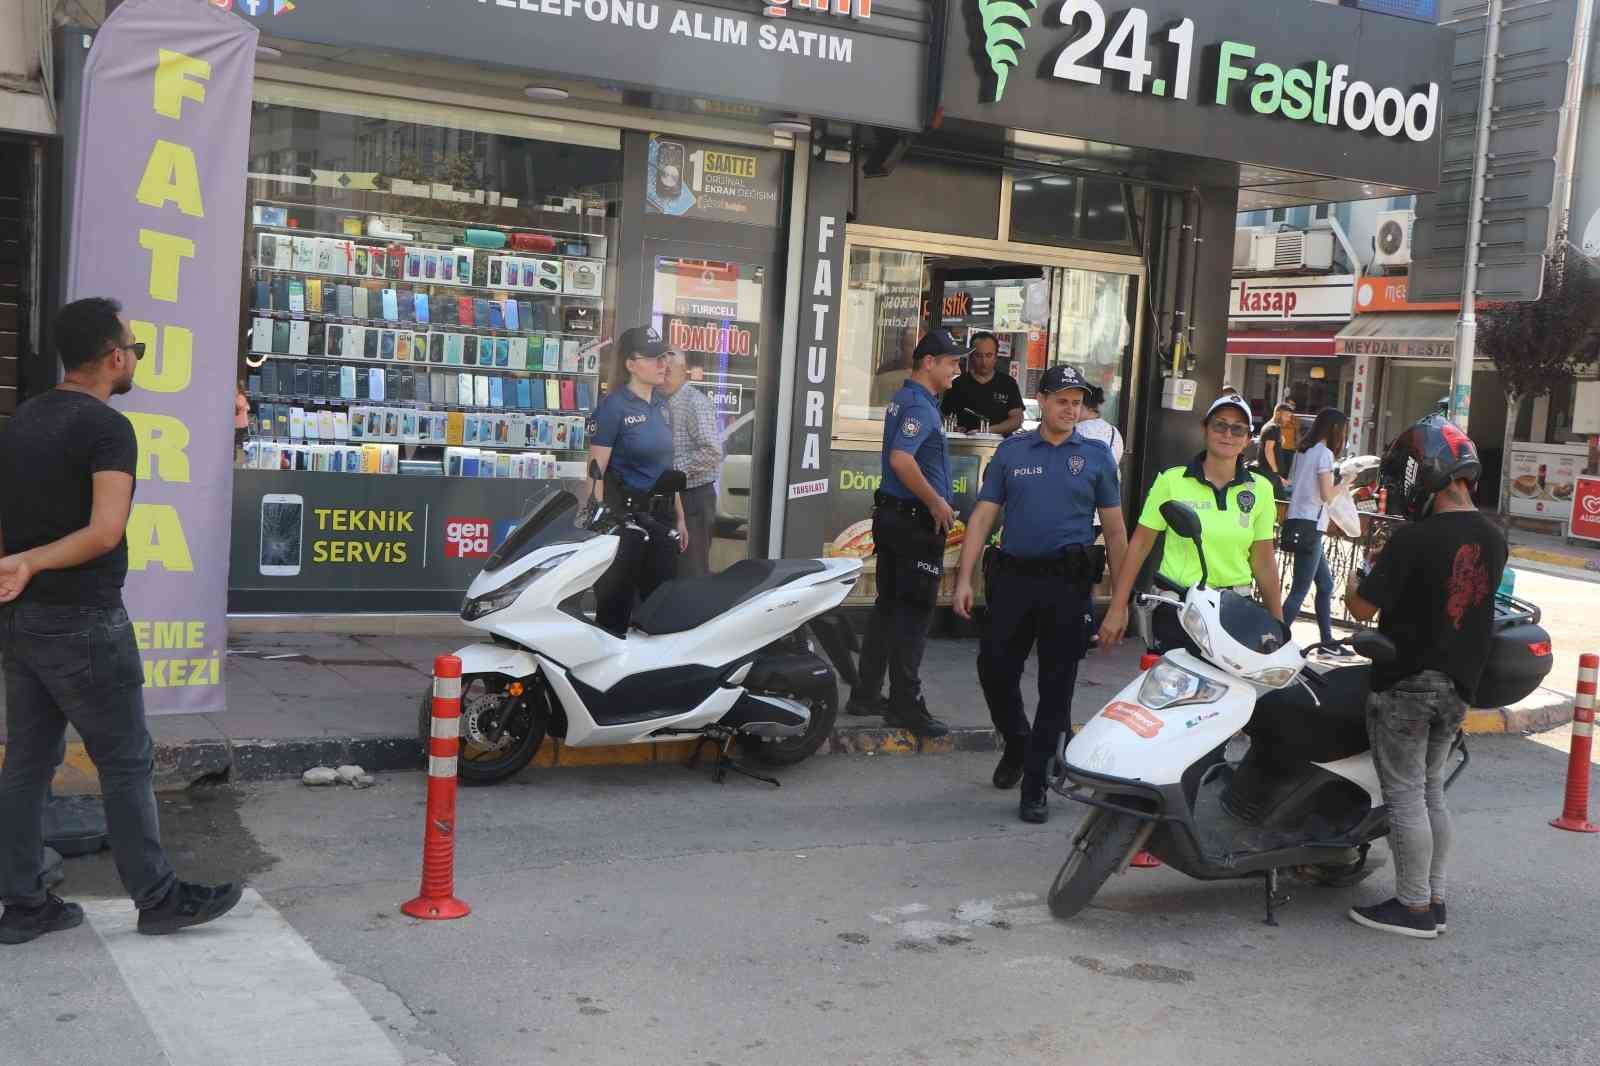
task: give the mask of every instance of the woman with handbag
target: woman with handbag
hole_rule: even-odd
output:
[[[1317,591],[1314,609],[1323,643],[1333,642],[1331,610],[1333,579],[1321,544],[1328,522],[1327,506],[1338,494],[1335,458],[1344,451],[1348,430],[1347,415],[1329,406],[1320,410],[1295,462],[1295,474],[1287,514],[1280,531],[1279,546],[1292,555],[1294,561],[1292,586],[1284,604],[1284,618],[1292,624],[1314,581]]]

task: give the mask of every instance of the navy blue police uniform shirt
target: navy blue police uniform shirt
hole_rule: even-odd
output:
[[[1066,548],[1094,543],[1096,509],[1120,506],[1120,492],[1116,466],[1109,448],[1102,441],[1087,439],[1075,430],[1065,441],[1053,446],[1036,431],[1014,435],[999,445],[986,470],[979,500],[1003,507],[1002,550],[1011,556],[1032,559],[1059,557]]]
[[[948,502],[951,496],[947,438],[944,433],[939,403],[930,390],[913,380],[908,380],[895,394],[887,408],[883,435],[881,492],[902,499],[916,499],[915,495],[897,476],[890,463],[891,452],[902,451],[912,455],[922,473],[936,493]]]
[[[612,449],[607,471],[614,469],[625,488],[632,492],[646,492],[653,488],[660,477],[672,468],[674,453],[672,432],[666,397],[654,390],[650,400],[641,399],[631,388],[623,387],[608,394],[595,409],[589,424],[589,436],[592,443]]]

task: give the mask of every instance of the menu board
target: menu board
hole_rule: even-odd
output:
[[[1509,453],[1509,513],[1516,515],[1569,522],[1576,480],[1583,467],[1584,455],[1582,448],[1515,443]]]

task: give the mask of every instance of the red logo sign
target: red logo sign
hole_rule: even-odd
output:
[[[1101,716],[1121,723],[1144,739],[1154,738],[1163,727],[1164,721],[1142,706],[1119,701],[1110,704],[1102,710]]]
[[[1600,478],[1580,476],[1576,480],[1570,529],[1573,536],[1594,540],[1600,540]]]
[[[447,558],[487,557],[490,553],[491,535],[491,523],[486,519],[453,517],[446,520],[445,529],[445,554]]]

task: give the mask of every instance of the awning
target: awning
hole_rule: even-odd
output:
[[[1339,354],[1413,358],[1450,359],[1454,357],[1457,314],[1453,312],[1360,314],[1336,336],[1336,348]]]
[[[1307,357],[1332,358],[1335,354],[1335,330],[1331,328],[1322,330],[1230,332],[1227,338],[1226,353],[1231,356],[1283,358]]]

